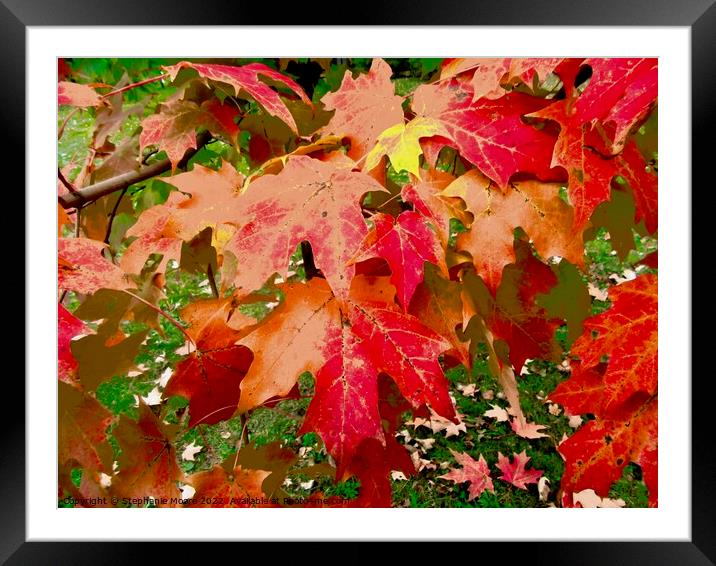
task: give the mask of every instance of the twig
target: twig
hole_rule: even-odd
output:
[[[217,287],[211,263],[207,264],[207,274],[211,288],[215,298],[219,298],[219,291]]]
[[[248,430],[247,428],[249,420],[247,416],[242,414],[243,415],[239,415],[240,423],[242,424],[241,435],[237,442],[236,451],[236,455],[233,467],[232,469],[235,469],[238,463],[239,454],[244,442],[248,442]]]
[[[122,191],[114,205],[113,209],[110,216],[106,234],[104,239],[104,243],[109,244],[109,240],[110,238],[113,221],[115,217],[120,203],[127,190],[126,186]]]
[[[65,209],[76,208],[81,205],[92,202],[116,191],[121,190],[141,181],[157,176],[171,169],[172,164],[168,158],[136,171],[132,171],[94,184],[72,193],[58,196],[58,201]],[[200,149],[210,141],[211,137],[207,131],[197,137],[197,148],[188,151],[178,166],[183,168],[191,157]]]
[[[72,193],[78,193],[78,191],[74,186],[64,175],[64,174],[60,168],[58,166],[58,178],[67,189]]]
[[[82,208],[81,206],[76,209],[75,230],[75,238],[79,238],[80,237],[81,225],[81,212]]]
[[[65,128],[72,116],[80,110],[80,107],[74,107],[67,115],[64,120],[63,122],[58,130],[58,141],[62,137]]]
[[[186,337],[188,341],[196,347],[196,344],[192,338],[187,332],[183,326],[167,313],[157,306],[153,304],[139,296],[125,289],[124,292],[137,300],[141,302],[165,318],[173,325],[182,332],[182,334]]]
[[[164,74],[149,78],[120,88],[101,96],[102,99],[109,98],[109,97],[132,89],[141,86],[164,79],[169,77],[169,73],[164,73]]]

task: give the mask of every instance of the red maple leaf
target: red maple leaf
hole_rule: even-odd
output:
[[[138,422],[122,414],[117,426],[113,429],[112,434],[122,450],[118,460],[118,472],[112,477],[111,492],[121,498],[136,498],[153,497],[159,501],[158,506],[177,506],[176,500],[181,494],[176,484],[185,478],[177,464],[174,446],[166,434],[166,428],[152,412],[150,408],[140,401]],[[162,498],[166,498],[167,504],[161,504]]]
[[[624,147],[627,136],[635,125],[647,115],[656,102],[658,89],[657,59],[653,58],[640,59],[632,58],[590,58],[583,62],[592,68],[592,75],[587,86],[574,105],[575,114],[582,123],[598,120],[606,127],[606,133],[611,143],[611,154],[617,153]]]
[[[578,377],[582,369],[588,371],[598,365],[604,356],[608,356],[607,367],[603,377],[603,390],[600,406],[593,407],[590,411],[605,416],[615,411],[635,393],[655,394],[657,390],[658,346],[658,311],[657,276],[648,274],[609,289],[609,296],[612,306],[602,314],[587,319],[584,324],[585,331],[572,347],[571,354],[580,358],[578,369],[573,375]]]
[[[78,362],[73,355],[70,346],[72,340],[77,336],[94,332],[85,323],[74,316],[62,305],[58,303],[58,374],[59,380],[71,385],[76,384]]]
[[[230,85],[234,90],[234,96],[242,96],[245,91],[270,114],[279,118],[292,128],[293,132],[298,132],[296,122],[288,108],[277,92],[270,87],[266,82],[261,81],[260,77],[264,78],[286,87],[294,93],[305,103],[312,107],[311,102],[301,87],[294,81],[288,77],[260,63],[254,63],[242,66],[235,66],[215,64],[200,64],[183,61],[175,65],[164,67],[174,81],[181,68],[191,68],[197,71],[202,78]]]
[[[308,410],[300,433],[313,430],[320,434],[328,451],[337,462],[337,477],[342,477],[348,463],[352,460],[358,446],[367,438],[374,438],[384,444],[385,440],[378,410],[378,388],[377,384],[378,372],[364,343],[351,332],[348,326],[342,325],[334,329],[333,335],[328,337],[327,347],[336,352],[317,373],[315,386],[316,392]]]
[[[573,344],[572,353],[581,359],[574,363],[571,377],[559,385],[549,398],[563,405],[568,414],[593,413],[597,418],[587,423],[558,448],[567,461],[562,487],[566,495],[565,504],[571,505],[570,493],[592,488],[603,497],[607,496],[611,484],[619,478],[624,467],[631,461],[640,465],[648,488],[650,505],[656,505],[657,499],[657,353],[658,349],[657,290],[657,275],[643,275],[609,290],[612,306],[606,311],[585,321],[585,333]]]
[[[444,196],[440,193],[456,179],[453,175],[437,170],[431,169],[424,174],[421,182],[406,184],[401,191],[401,196],[403,200],[412,204],[415,210],[429,220],[436,231],[444,248],[447,248],[450,237],[450,223],[453,218],[460,220],[465,226],[469,226],[471,219],[469,213],[465,212],[463,203],[460,198]]]
[[[443,273],[447,275],[443,249],[438,240],[434,228],[427,223],[422,215],[413,211],[405,211],[395,219],[389,215],[380,213],[373,216],[374,227],[363,240],[349,265],[375,257],[381,257],[386,260],[392,271],[391,281],[396,287],[400,303],[406,311],[417,286],[423,279],[425,262],[429,262],[440,267]]]
[[[649,506],[656,506],[658,498],[658,481],[657,472],[658,450],[658,402],[656,397],[647,397],[639,395],[634,397],[610,418],[593,420],[584,425],[573,435],[559,445],[559,450],[566,461],[561,487],[566,496],[565,504],[570,505],[572,493],[591,488],[602,497],[607,497],[612,484],[621,477],[624,467],[631,462],[638,464],[641,468],[645,482],[649,491]]]
[[[656,232],[658,225],[658,179],[653,168],[645,160],[635,142],[631,141],[627,143],[622,152],[617,158],[618,173],[625,179],[632,191],[636,206],[636,221],[644,220],[647,230],[651,233]]]
[[[591,124],[583,124],[582,118],[573,112],[573,100],[563,99],[529,116],[543,118],[556,121],[562,127],[554,149],[551,166],[564,168],[568,175],[568,187],[569,199],[575,211],[573,223],[576,229],[584,228],[596,206],[609,199],[611,179],[617,174],[616,162],[603,156],[594,148],[600,145],[598,134]]]
[[[521,489],[527,490],[527,484],[536,483],[543,473],[541,470],[526,470],[526,466],[530,459],[524,450],[520,453],[513,453],[513,457],[511,461],[498,451],[498,461],[496,466],[503,473],[498,479],[503,480]]]
[[[509,93],[496,100],[482,99],[473,103],[473,90],[466,80],[452,79],[435,85],[422,85],[415,91],[412,107],[417,115],[433,118],[442,122],[449,133],[452,141],[464,157],[477,166],[479,170],[503,189],[507,187],[511,176],[518,172],[533,173],[545,179],[549,176],[552,151],[556,139],[547,131],[538,129],[523,122],[522,117],[545,107],[545,101],[520,93]]]
[[[486,490],[494,493],[494,488],[487,463],[482,455],[476,461],[468,453],[460,453],[450,449],[451,452],[456,461],[463,468],[459,469],[452,469],[446,474],[438,477],[458,483],[469,482],[468,502],[478,497]]]
[[[253,358],[251,351],[244,346],[234,345],[244,332],[230,327],[227,323],[233,312],[232,298],[208,300],[192,303],[182,313],[183,317],[201,322],[192,326],[189,331],[197,349],[178,365],[164,392],[166,396],[181,395],[189,399],[190,428],[200,423],[213,424],[228,418],[235,412],[239,399],[241,381],[246,374]]]

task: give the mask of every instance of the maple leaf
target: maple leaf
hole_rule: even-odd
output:
[[[167,438],[164,426],[144,403],[139,403],[139,418],[136,422],[125,415],[121,416],[118,424],[111,433],[119,444],[121,451],[118,460],[119,471],[112,477],[111,492],[119,497],[154,497],[158,506],[177,506],[170,500],[180,498],[180,492],[175,482],[182,481],[184,477],[177,464],[175,449],[171,441]],[[161,503],[163,497],[170,503],[165,504]]]
[[[384,188],[368,175],[344,169],[303,156],[296,156],[289,159],[283,170],[277,175],[266,175],[251,183],[241,197],[241,212],[236,221],[242,226],[226,245],[225,250],[230,251],[238,261],[239,268],[235,280],[237,288],[246,291],[260,288],[269,276],[277,272],[285,278],[290,255],[302,241],[310,242],[317,267],[325,276],[336,296],[346,296],[356,268],[346,265],[352,253],[368,232],[360,207],[361,196],[371,191],[385,192]],[[265,254],[263,260],[257,265],[254,258],[258,248]]]
[[[132,285],[122,269],[109,261],[102,256],[102,251],[108,247],[104,243],[84,238],[58,238],[58,286],[63,289],[85,294],[91,294],[102,288],[123,290],[131,288]]]
[[[408,312],[416,317],[451,343],[452,349],[447,353],[452,353],[467,367],[471,366],[468,344],[460,339],[456,331],[457,327],[462,325],[463,320],[462,315],[461,285],[457,282],[448,280],[441,276],[436,267],[428,265],[425,270],[423,281],[416,289],[411,300]]]
[[[239,128],[234,124],[232,115],[238,115],[238,110],[230,105],[221,105],[213,100],[205,102],[200,106],[194,102],[185,100],[175,100],[164,105],[158,113],[145,118],[142,122],[142,130],[139,140],[141,153],[147,146],[155,146],[161,151],[165,151],[172,164],[172,172],[176,169],[177,165],[182,159],[187,150],[197,148],[196,128],[203,128],[215,135],[222,135],[229,139],[235,139]]]
[[[573,502],[575,506],[580,506],[583,508],[618,508],[625,507],[626,503],[623,499],[612,499],[599,497],[593,489],[586,489],[572,495]]]
[[[247,372],[253,358],[251,351],[244,346],[234,345],[244,332],[230,327],[226,324],[232,313],[232,298],[201,301],[190,304],[182,313],[182,317],[201,322],[190,327],[190,334],[197,348],[187,358],[178,364],[164,391],[166,396],[181,395],[189,399],[190,428],[200,423],[214,424],[228,418],[235,412],[240,394],[240,384]]]
[[[485,416],[496,419],[498,423],[499,422],[505,422],[509,420],[509,417],[507,411],[497,405],[491,404],[492,409],[485,412],[484,415]]]
[[[88,390],[94,390],[105,380],[114,376],[123,374],[136,366],[135,359],[150,330],[143,330],[127,336],[122,331],[117,329],[116,321],[109,319],[100,326],[96,333],[87,335],[71,343],[71,353],[78,362],[78,376],[83,387]]]
[[[387,303],[365,303],[360,298],[372,284],[359,277],[361,282],[348,300],[340,301],[324,281],[314,278],[305,284],[297,283],[284,286],[285,300],[265,321],[238,343],[253,350],[256,357],[243,384],[239,410],[245,411],[257,406],[270,397],[284,395],[293,388],[300,373],[309,369],[316,375],[316,396],[309,407],[302,431],[316,430],[322,437],[330,454],[335,458],[341,472],[348,465],[358,445],[369,437],[385,442],[378,412],[377,375],[382,371],[391,376],[404,396],[417,408],[429,403],[444,417],[454,418],[454,410],[448,394],[447,381],[437,360],[438,354],[449,348],[445,341],[414,318]],[[391,300],[395,290],[391,287],[387,300]]]
[[[341,325],[327,338],[328,342],[327,346],[337,352],[322,367],[316,375],[315,396],[308,409],[300,434],[313,430],[320,434],[328,451],[337,462],[337,477],[342,477],[347,464],[352,460],[358,446],[367,438],[375,438],[384,444],[385,440],[378,410],[378,372],[364,343],[353,334],[347,326]]]
[[[548,435],[540,431],[548,427],[531,422],[527,422],[523,417],[521,418],[517,417],[510,420],[510,425],[513,431],[520,437],[530,439],[535,439],[544,437],[548,437]]]
[[[473,101],[483,98],[494,99],[499,98],[505,94],[505,87],[519,79],[527,85],[531,87],[534,80],[542,81],[550,74],[555,71],[563,60],[562,58],[468,58],[464,59],[448,59],[444,60],[441,71],[441,80],[464,73],[472,75],[471,83],[474,91]]]
[[[527,484],[536,483],[543,473],[542,471],[533,469],[529,470],[525,468],[530,459],[524,450],[520,453],[513,453],[513,458],[510,460],[498,451],[498,461],[496,466],[503,473],[498,479],[503,480],[521,489],[527,490]]]
[[[98,93],[88,85],[80,84],[64,81],[58,83],[58,105],[68,105],[83,108],[100,106],[104,102]]]
[[[156,271],[163,271],[169,260],[181,260],[182,241],[189,241],[204,229],[211,226],[215,233],[228,229],[232,234],[234,229],[228,222],[232,222],[238,217],[240,204],[238,188],[242,185],[243,177],[229,162],[222,161],[222,166],[218,171],[196,164],[192,170],[161,179],[179,190],[170,194],[165,204],[154,206],[143,212],[136,223],[127,231],[127,237],[137,237],[130,244],[123,255],[120,264],[123,270],[129,273],[140,273],[149,255],[155,253],[164,255]]]
[[[58,389],[58,462],[60,469],[69,470],[75,467],[81,467],[83,472],[79,493],[83,496],[89,496],[90,492],[99,490],[101,473],[112,471],[112,451],[107,441],[107,430],[113,420],[112,415],[94,399],[60,382]],[[71,493],[77,488],[70,482],[64,482],[64,487]]]
[[[58,379],[70,385],[75,385],[76,381],[78,363],[71,351],[70,344],[73,339],[84,334],[95,332],[83,322],[71,314],[62,304],[58,304]]]
[[[376,143],[367,155],[363,167],[363,171],[370,171],[378,165],[383,155],[387,155],[395,171],[399,172],[404,170],[420,178],[420,171],[419,158],[422,153],[422,149],[419,142],[420,139],[439,135],[444,136],[449,135],[442,123],[432,118],[422,118],[418,117],[405,124],[401,122],[387,129],[378,136]]]
[[[334,355],[337,344],[329,340],[341,326],[339,305],[325,280],[314,278],[305,283],[295,283],[282,286],[281,290],[285,296],[284,300],[262,323],[240,340],[239,344],[254,351],[254,360],[241,385],[241,397],[237,408],[242,413],[257,407],[269,398],[285,396],[295,385],[299,375],[305,371],[317,372]]]
[[[600,406],[594,407],[590,412],[606,415],[615,411],[635,393],[655,394],[657,390],[658,348],[658,284],[656,275],[647,274],[609,289],[609,295],[612,305],[607,311],[584,321],[585,332],[573,345],[571,353],[580,358],[579,368],[589,369],[598,365],[605,354],[609,359],[603,378],[603,389]]]
[[[510,65],[510,77],[519,77],[527,86],[531,86],[536,79],[538,83],[542,82],[552,73],[560,74],[560,67],[566,61],[570,61],[563,58],[543,58],[512,58]]]
[[[351,302],[349,314],[352,331],[364,340],[370,351],[377,367],[392,377],[403,395],[416,408],[428,403],[441,417],[455,420],[454,406],[448,392],[447,381],[437,358],[440,354],[450,349],[450,344],[438,334],[424,325],[416,318],[404,313],[399,309],[389,304]]]
[[[631,462],[638,464],[642,469],[644,480],[649,491],[649,506],[656,506],[658,495],[657,469],[658,405],[656,396],[645,398],[640,395],[631,398],[630,402],[611,418],[594,420],[581,427],[577,432],[559,445],[559,451],[565,459],[565,471],[561,485],[566,497],[566,504],[570,504],[569,494],[592,488],[600,497],[607,497],[611,485],[621,477],[624,467]]]
[[[550,400],[563,406],[567,414],[572,416],[590,413],[599,413],[603,404],[604,384],[603,374],[606,368],[604,363],[592,368],[582,368],[579,363],[573,363],[571,377],[560,383],[554,391],[548,395]]]
[[[379,58],[374,58],[367,74],[361,74],[355,80],[347,69],[338,91],[324,95],[322,101],[327,111],[336,110],[330,121],[322,130],[327,133],[349,137],[351,141],[351,148],[348,153],[349,157],[355,161],[361,159],[375,145],[379,135],[392,126],[403,123],[402,99],[394,93],[394,87],[391,81],[392,70],[386,62]]]
[[[543,178],[549,175],[551,155],[555,140],[550,133],[522,122],[522,116],[537,111],[546,105],[543,100],[519,93],[510,93],[496,100],[482,99],[476,103],[472,102],[473,89],[466,80],[451,79],[436,85],[421,85],[414,93],[412,107],[418,116],[432,118],[442,122],[448,132],[449,137],[466,159],[475,164],[482,173],[497,183],[500,188],[506,188],[512,175],[518,172],[533,173]]]
[[[533,256],[528,244],[521,240],[515,240],[516,262],[506,267],[500,286],[493,298],[484,281],[472,272],[466,272],[463,278],[462,297],[466,321],[465,332],[473,341],[472,351],[478,342],[491,342],[498,339],[506,342],[509,347],[509,359],[516,371],[520,371],[527,359],[537,358],[557,360],[561,349],[555,340],[554,334],[559,324],[558,320],[547,315],[546,310],[538,304],[537,297],[549,292],[558,282],[553,270]]]
[[[580,229],[585,225],[597,205],[609,199],[611,179],[617,174],[616,163],[612,160],[604,158],[593,148],[599,144],[599,136],[591,124],[583,124],[581,117],[571,112],[572,101],[567,98],[529,115],[533,117],[547,119],[557,122],[561,128],[552,156],[551,167],[563,167],[568,175],[568,192],[570,202],[574,208],[574,229]]]
[[[199,64],[183,61],[175,65],[164,67],[174,81],[181,68],[191,68],[197,71],[202,78],[230,85],[234,90],[235,96],[241,96],[243,92],[247,93],[254,99],[270,114],[279,118],[289,126],[294,132],[298,133],[298,128],[290,111],[277,92],[272,89],[267,83],[260,81],[259,77],[265,78],[287,87],[297,95],[307,105],[312,106],[311,102],[301,87],[294,81],[288,77],[260,63],[253,63],[242,66],[234,66],[215,64]]]
[[[513,245],[515,228],[520,227],[526,232],[540,256],[546,259],[555,256],[563,257],[576,265],[583,265],[583,243],[580,234],[572,229],[573,221],[573,211],[559,196],[559,185],[532,181],[516,182],[504,193],[494,189],[491,182],[477,171],[472,170],[457,179],[442,191],[441,195],[461,198],[467,204],[467,209],[473,216],[470,230],[459,235],[457,241],[458,249],[468,251],[472,256],[475,268],[493,293],[498,289],[504,266],[514,262],[516,258]]]
[[[349,261],[349,265],[375,257],[381,257],[386,260],[392,271],[391,282],[395,285],[401,305],[406,311],[417,286],[423,279],[425,262],[429,262],[440,267],[443,274],[448,275],[443,250],[434,231],[422,215],[413,211],[405,211],[395,219],[389,215],[380,213],[373,215],[374,227],[363,240],[353,258]]]
[[[438,170],[432,169],[424,173],[422,182],[406,184],[401,190],[401,199],[414,205],[414,210],[429,219],[436,231],[444,248],[447,248],[450,237],[450,223],[453,218],[460,220],[464,226],[469,226],[472,216],[464,211],[464,201],[459,198],[442,195],[441,192],[455,180],[454,176]]]
[[[627,136],[635,125],[649,113],[657,98],[658,82],[657,59],[653,58],[638,59],[634,58],[594,58],[583,61],[593,69],[589,83],[574,105],[574,112],[582,123],[598,120],[607,127],[607,134],[611,143],[611,154],[618,153],[625,144]]]
[[[350,473],[358,478],[360,482],[360,491],[357,499],[347,504],[352,507],[391,507],[392,501],[392,494],[390,478],[391,470],[397,470],[402,472],[407,476],[413,475],[414,469],[412,462],[403,447],[392,437],[386,437],[385,447],[376,438],[369,438],[362,442],[358,448],[350,466]]]
[[[636,206],[636,221],[644,220],[647,230],[651,233],[655,232],[658,226],[658,178],[651,167],[647,170],[648,165],[644,159],[635,142],[631,141],[627,143],[620,155],[616,158],[618,165],[618,172],[626,181],[632,191]]]
[[[216,466],[210,470],[199,472],[188,476],[186,480],[196,491],[187,507],[245,508],[275,506],[261,503],[266,497],[261,488],[263,482],[271,473],[263,470],[244,470],[241,466],[237,466],[231,472],[227,472],[222,466]]]
[[[461,469],[452,469],[448,473],[437,477],[459,483],[469,482],[468,495],[468,502],[478,497],[486,490],[494,494],[494,488],[489,468],[484,458],[481,454],[478,460],[474,460],[468,453],[460,453],[450,449],[451,452],[456,461],[461,467]]]
[[[186,482],[194,487],[195,492],[189,507],[277,507],[279,503],[270,501],[271,498],[279,499],[278,495],[282,493],[280,487],[289,469],[298,459],[292,450],[280,446],[278,441],[257,447],[253,444],[244,444],[236,456],[230,455],[222,464],[207,471],[198,472],[187,477]]]

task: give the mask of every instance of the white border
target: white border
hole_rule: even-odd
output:
[[[27,540],[155,540],[311,539],[529,540],[691,540],[690,333],[690,138],[690,28],[402,27],[350,28],[151,27],[27,28],[27,33],[27,186],[28,202],[26,223],[28,300],[27,305]],[[206,57],[211,56],[464,56],[659,56],[660,252],[660,403],[659,422],[660,468],[658,509],[597,510],[535,509],[292,509],[288,510],[158,509],[57,509],[55,431],[56,335],[55,206],[53,198],[56,172],[56,56]]]

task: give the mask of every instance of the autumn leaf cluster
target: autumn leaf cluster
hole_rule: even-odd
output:
[[[58,206],[59,492],[76,497],[165,498],[177,505],[228,504],[283,494],[283,481],[299,458],[293,449],[278,443],[257,447],[243,430],[232,453],[212,468],[187,475],[179,467],[176,439],[187,430],[239,417],[244,424],[257,411],[287,399],[304,397],[298,378],[310,371],[314,385],[299,434],[317,433],[329,458],[324,468],[336,482],[354,476],[360,483],[358,498],[334,505],[391,506],[391,472],[412,476],[420,473],[396,434],[407,413],[459,423],[445,370],[459,364],[469,368],[482,355],[508,404],[504,416],[514,434],[527,440],[545,437],[544,426],[528,420],[521,407],[517,384],[524,365],[535,358],[561,364],[572,372],[548,397],[569,415],[585,415],[584,424],[555,447],[565,460],[559,503],[575,506],[574,494],[590,488],[603,498],[630,462],[641,467],[652,505],[657,505],[657,255],[648,256],[631,277],[609,288],[603,312],[594,315],[584,240],[600,228],[607,230],[615,250],[631,249],[634,232],[657,238],[657,162],[636,142],[635,133],[657,110],[657,63],[655,59],[445,59],[420,82],[398,91],[391,66],[376,58],[363,73],[346,72],[325,94],[290,77],[284,60],[277,66],[182,61],[165,67],[157,78],[172,89],[138,105],[126,105],[123,96],[135,86],[84,84],[70,76],[58,83],[58,104],[95,113],[88,154],[59,173],[59,202],[78,193],[80,206]],[[97,400],[96,390],[114,376],[150,372],[136,360],[152,333],[169,329],[182,336],[167,380],[159,378],[155,399],[138,398],[136,418],[116,414]],[[205,276],[214,297],[193,300],[175,315],[160,306],[170,270]],[[493,487],[489,468],[477,447],[472,454],[454,452],[457,465],[441,478],[469,484],[470,500]],[[524,490],[542,474],[526,467],[525,452],[499,458],[500,479]],[[124,175],[137,181],[95,198],[87,188]],[[112,137],[133,115],[139,126],[119,142]],[[187,400],[182,413],[169,418],[175,397]],[[194,496],[181,499],[188,485]],[[139,176],[153,166],[155,175]]]

